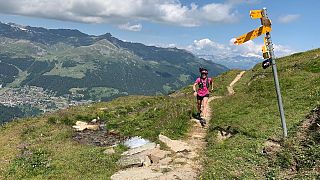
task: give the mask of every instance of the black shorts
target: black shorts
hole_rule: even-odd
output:
[[[209,99],[209,94],[204,95],[206,96],[201,96],[197,95],[197,100],[201,100],[201,101],[205,98],[203,97],[208,97]]]

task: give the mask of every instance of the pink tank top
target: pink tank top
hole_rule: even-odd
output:
[[[203,86],[202,88],[198,88],[197,94],[200,96],[204,96],[208,94],[209,94],[209,90],[208,88],[210,87],[207,87],[206,79],[203,79],[197,78],[195,82],[195,83],[200,84],[198,83],[202,82]],[[210,78],[208,78],[208,83],[210,84],[212,83],[212,79]]]

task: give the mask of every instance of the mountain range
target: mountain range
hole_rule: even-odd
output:
[[[250,69],[256,65],[256,64],[261,62],[263,61],[260,57],[250,56],[246,56],[240,55],[236,56],[224,57],[217,57],[213,55],[202,54],[198,54],[200,55],[196,55],[200,58],[206,59],[214,62],[215,63],[221,64],[231,69],[239,69],[246,70]]]
[[[39,27],[23,26],[12,23],[0,23],[0,87],[2,92],[9,88],[13,88],[25,86],[37,86],[53,92],[60,96],[62,95],[78,93],[83,94],[84,99],[103,100],[108,100],[123,95],[138,94],[143,95],[166,94],[174,91],[193,82],[198,75],[198,67],[204,67],[208,68],[210,75],[215,76],[229,69],[226,67],[198,57],[185,50],[174,48],[162,48],[153,46],[149,46],[139,43],[125,42],[114,37],[109,33],[97,36],[83,33],[77,30],[67,29],[48,29]]]

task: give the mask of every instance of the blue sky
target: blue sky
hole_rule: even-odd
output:
[[[108,32],[119,39],[153,45],[168,47],[174,46],[187,49],[197,54],[227,55],[246,54],[259,54],[262,38],[257,39],[241,47],[235,47],[230,44],[231,39],[260,26],[260,21],[249,19],[249,10],[267,7],[273,26],[272,36],[279,56],[320,47],[320,39],[317,35],[320,15],[317,13],[320,6],[320,0],[245,0],[204,0],[200,1],[190,0],[120,0],[77,0],[39,0],[27,1],[13,0],[9,1],[0,0],[0,22],[12,22],[24,25],[39,26],[49,28],[65,28],[76,29],[89,34],[100,35]],[[221,54],[222,50],[228,53]]]

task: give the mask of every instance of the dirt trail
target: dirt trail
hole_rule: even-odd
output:
[[[233,88],[236,82],[238,82],[241,78],[245,72],[246,71],[242,71],[241,73],[236,76],[236,77],[230,84],[227,88],[229,93],[229,95],[231,95],[235,94],[235,92]]]
[[[198,120],[194,119],[190,119],[195,122],[192,129],[185,140],[180,140],[179,142],[187,144],[191,150],[187,152],[179,152],[171,154],[170,156],[165,159],[170,158],[168,162],[163,164],[154,164],[148,167],[137,167],[124,170],[117,173],[110,178],[114,180],[119,179],[136,179],[165,180],[169,180],[180,179],[189,180],[198,179],[200,174],[202,170],[202,152],[206,145],[205,137],[206,137],[208,124],[204,129],[201,125]],[[239,81],[245,72],[246,71],[242,71],[230,84],[227,88],[230,96],[235,93],[233,89],[236,82]],[[208,116],[204,117],[209,125],[210,121],[212,115],[210,106],[208,106],[207,112]],[[214,96],[209,98],[209,102],[210,102],[216,99],[223,98],[223,96]]]

